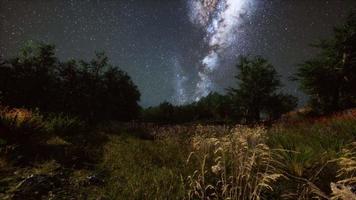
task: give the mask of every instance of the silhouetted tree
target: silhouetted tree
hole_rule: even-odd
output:
[[[300,81],[301,88],[310,96],[310,103],[316,112],[326,113],[351,107],[356,105],[356,24],[356,13],[352,13],[347,19],[346,23],[342,26],[335,28],[333,38],[322,40],[312,46],[320,49],[320,53],[315,57],[300,65],[295,78]]]
[[[3,88],[6,95],[4,95],[4,102],[16,107],[40,108],[47,110],[51,104],[49,102],[55,99],[56,85],[55,69],[58,62],[54,52],[55,49],[53,45],[48,45],[40,43],[28,42],[20,51],[18,57],[10,60],[9,63],[11,66],[8,71],[9,75],[8,79],[12,82],[6,85],[9,88]]]
[[[144,120],[146,121],[153,122],[166,123],[170,123],[177,122],[177,119],[178,115],[177,110],[178,107],[176,107],[170,103],[166,101],[155,107],[150,107],[144,110],[143,117]]]
[[[231,106],[232,104],[230,96],[224,95],[219,94],[219,93],[215,92],[211,93],[207,96],[202,98],[196,105],[198,110],[199,115],[199,119],[204,120],[213,120],[211,121],[227,120],[232,117],[232,111]]]
[[[140,98],[140,94],[137,88],[126,73],[122,71],[118,68],[110,65],[108,57],[103,53],[96,53],[96,57],[89,62],[71,60],[67,62],[60,62],[55,56],[55,47],[52,45],[30,42],[20,51],[19,56],[4,62],[0,64],[0,94],[2,98],[2,103],[15,107],[38,108],[43,111],[48,112],[63,112],[69,114],[76,115],[91,120],[104,120],[109,119],[122,120],[130,120],[138,117],[140,109],[138,102]]]
[[[294,97],[277,92],[282,86],[277,73],[273,66],[266,60],[260,57],[251,58],[242,56],[237,66],[239,73],[236,77],[239,86],[237,89],[231,88],[228,90],[235,102],[235,112],[241,112],[247,123],[254,123],[260,121],[263,114],[268,115],[269,118],[277,118],[284,112],[286,112],[292,109],[296,106],[296,100]]]
[[[218,94],[219,93],[210,93],[208,96],[204,97],[197,102],[193,102],[189,104],[185,105],[175,106],[168,102],[162,102],[159,106],[155,107],[150,107],[143,110],[143,120],[149,122],[174,123],[181,123],[197,121],[212,122],[225,122],[229,120],[232,115],[230,96]]]

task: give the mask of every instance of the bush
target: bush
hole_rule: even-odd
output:
[[[78,118],[69,116],[64,114],[49,114],[46,116],[42,115],[38,110],[32,111],[26,109],[22,109],[10,108],[6,107],[4,108],[0,108],[0,139],[4,140],[11,144],[35,144],[42,143],[46,141],[53,136],[58,136],[64,139],[69,139],[72,137],[78,136],[87,130],[87,124],[83,121]]]
[[[46,118],[45,125],[45,130],[50,133],[52,133],[58,136],[64,137],[64,139],[86,131],[87,128],[85,122],[76,117],[72,117],[64,114],[51,114]]]
[[[1,137],[5,140],[10,143],[31,143],[31,141],[37,140],[43,141],[49,137],[45,130],[45,126],[44,117],[37,111],[31,111],[24,109],[20,109],[0,108],[0,126],[3,128]]]

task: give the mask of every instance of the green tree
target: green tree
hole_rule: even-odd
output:
[[[282,86],[277,73],[273,66],[268,61],[261,57],[250,58],[250,57],[241,56],[240,61],[237,66],[239,73],[236,77],[238,86],[238,89],[232,88],[228,90],[235,102],[235,111],[240,113],[247,123],[255,123],[260,121],[263,115],[268,115],[269,118],[277,118],[284,112],[290,111],[292,109],[296,106],[296,98],[290,95],[286,95],[278,92]]]
[[[310,103],[314,110],[320,113],[326,113],[355,106],[356,104],[356,21],[356,13],[352,13],[347,19],[346,23],[339,27],[334,28],[334,35],[331,39],[321,40],[312,46],[317,48],[321,51],[317,56],[307,61],[300,65],[297,73],[296,78],[300,83],[301,88],[310,96]]]

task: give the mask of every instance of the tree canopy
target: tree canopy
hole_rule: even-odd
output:
[[[238,88],[230,88],[229,92],[234,101],[235,112],[240,113],[246,122],[253,123],[260,121],[263,115],[271,119],[276,119],[282,114],[296,108],[296,98],[290,95],[287,95],[280,92],[282,85],[280,81],[279,76],[273,66],[265,59],[261,57],[251,57],[241,56],[237,67],[239,71],[238,75],[236,77]]]
[[[326,113],[348,108],[352,107],[356,105],[356,24],[356,13],[352,13],[347,19],[346,23],[341,26],[334,28],[334,33],[333,38],[321,40],[312,46],[319,49],[320,53],[316,56],[300,65],[297,73],[296,78],[300,83],[301,88],[310,96],[310,103],[314,110],[320,113]]]
[[[62,63],[55,55],[55,46],[41,43],[36,43],[30,42],[20,51],[19,55],[14,58],[2,62],[0,69],[0,94],[2,103],[11,106],[16,107],[37,108],[46,112],[62,112],[83,117],[87,119],[96,120],[112,119],[119,120],[129,120],[135,118],[139,115],[140,108],[138,102],[140,99],[140,94],[136,86],[128,75],[117,67],[111,65],[107,56],[103,53],[96,53],[95,58],[90,61],[78,60],[80,61],[72,60]]]

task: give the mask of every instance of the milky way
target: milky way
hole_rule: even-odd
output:
[[[319,39],[330,37],[334,26],[342,23],[351,9],[356,7],[356,0],[161,0],[52,0],[48,1],[38,0],[0,0],[0,58],[11,58],[27,40],[35,40],[55,44],[57,48],[56,54],[62,62],[72,58],[90,60],[96,51],[105,51],[113,65],[127,72],[140,90],[142,107],[154,106],[166,101],[176,104],[189,103],[206,95],[211,91],[225,94],[226,88],[238,86],[234,77],[238,72],[235,66],[239,55],[261,55],[270,61],[281,76],[285,92],[298,96],[301,100],[305,97],[298,87],[298,83],[290,81],[289,77],[295,73],[298,64],[315,55],[316,51],[308,45]]]
[[[174,102],[179,105],[185,104],[189,99],[188,99],[184,85],[187,81],[187,77],[183,74],[183,69],[180,62],[178,58],[174,57],[173,56],[172,62],[174,66],[175,72],[174,70],[175,77],[171,78],[174,80],[175,89],[175,93],[173,97]]]
[[[238,33],[243,30],[240,29],[240,25],[243,24],[247,16],[251,14],[254,6],[254,0],[191,0],[188,2],[190,10],[190,21],[203,28],[206,32],[205,40],[208,45],[208,53],[201,61],[200,71],[198,72],[199,80],[196,86],[196,100],[198,100],[202,97],[208,95],[214,88],[214,84],[210,77],[218,68],[221,55],[229,46],[234,45],[239,42]]]

